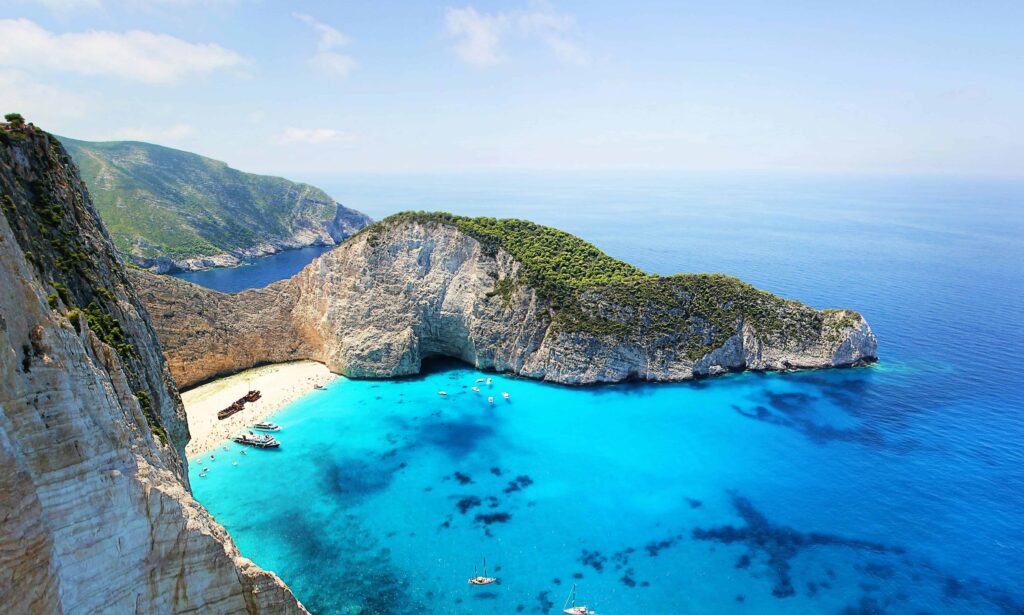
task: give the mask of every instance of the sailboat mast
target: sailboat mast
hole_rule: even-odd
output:
[[[486,559],[487,558],[484,558],[483,563],[483,576],[485,577],[487,576]]]

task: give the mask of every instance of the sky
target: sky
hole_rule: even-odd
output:
[[[487,170],[649,170],[1024,176],[1024,3],[1019,0],[693,1],[550,0],[439,2],[424,0],[269,1],[225,0],[0,0],[0,112],[17,111],[50,132],[88,140],[144,140],[212,156],[243,170],[283,175],[367,172],[416,173]]]

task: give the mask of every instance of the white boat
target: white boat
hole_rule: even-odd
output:
[[[493,396],[489,396],[487,400],[489,404],[493,404],[494,402],[494,398]]]
[[[570,593],[563,607],[563,613],[567,615],[590,615],[594,614],[594,611],[590,610],[585,606],[578,606],[575,604],[576,596],[576,585],[574,582]]]
[[[485,382],[485,379],[483,378],[479,378],[474,382],[481,383]]]
[[[467,580],[470,585],[487,585],[496,582],[498,578],[487,577],[486,563],[486,559],[484,559],[483,566],[483,575],[476,575],[476,568],[474,565],[474,576]]]
[[[265,422],[260,422],[253,425],[253,429],[260,431],[275,432],[281,429],[279,425],[269,422],[263,421]]]
[[[444,391],[440,391],[439,390],[438,395],[443,396],[447,396],[447,393]]]
[[[201,473],[197,476],[201,477],[205,477],[208,475],[205,473]]]
[[[471,389],[475,392],[480,392],[480,388],[476,386],[471,387]]]
[[[258,448],[277,448],[281,445],[274,437],[266,434],[240,434],[231,439],[237,443]]]
[[[487,385],[491,385],[492,383],[492,379],[487,377],[486,382]]]
[[[508,399],[510,399],[510,397],[509,393],[505,392],[502,392],[502,397],[507,400]]]

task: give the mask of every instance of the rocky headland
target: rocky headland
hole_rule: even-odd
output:
[[[459,217],[447,214],[413,212],[395,215],[367,228],[312,263],[293,278],[230,296],[165,276],[135,270],[130,273],[152,317],[174,376],[183,387],[263,363],[307,359],[323,362],[335,373],[358,378],[382,378],[417,374],[425,358],[452,357],[479,368],[566,384],[590,384],[632,380],[670,382],[740,370],[787,370],[861,365],[876,358],[876,338],[864,318],[852,310],[818,310],[759,290],[733,277],[715,274],[649,275],[569,234],[525,221]]]
[[[0,126],[0,462],[0,507],[4,512],[0,532],[0,609],[8,613],[306,613],[280,578],[243,558],[225,531],[191,495],[183,453],[189,434],[176,386],[162,354],[159,340],[69,155],[55,138],[15,117]]]
[[[316,187],[278,177],[252,174],[233,169],[223,162],[188,152],[147,143],[130,141],[88,142],[63,137],[59,138],[70,153],[117,248],[132,264],[161,273],[236,266],[249,259],[299,247],[336,245],[371,222],[368,216],[344,206]]]

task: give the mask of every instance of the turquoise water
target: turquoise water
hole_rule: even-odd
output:
[[[758,180],[743,184],[669,177],[632,185],[624,179],[538,178],[425,183],[352,179],[352,194],[333,195],[376,216],[408,206],[407,194],[419,194],[415,207],[529,217],[575,231],[617,256],[655,272],[721,270],[817,306],[847,306],[861,309],[879,336],[881,361],[876,367],[791,374],[745,374],[686,384],[566,388],[438,363],[422,378],[381,382],[341,380],[279,412],[281,451],[218,452],[215,460],[189,466],[196,495],[228,529],[246,555],[279,574],[316,613],[558,613],[572,583],[597,613],[1024,613],[1024,416],[1020,399],[1024,382],[1015,365],[1024,340],[1018,326],[1024,311],[1024,185],[943,180]],[[465,584],[484,556],[501,583],[478,589]],[[487,375],[493,378],[494,407],[468,388]]]

